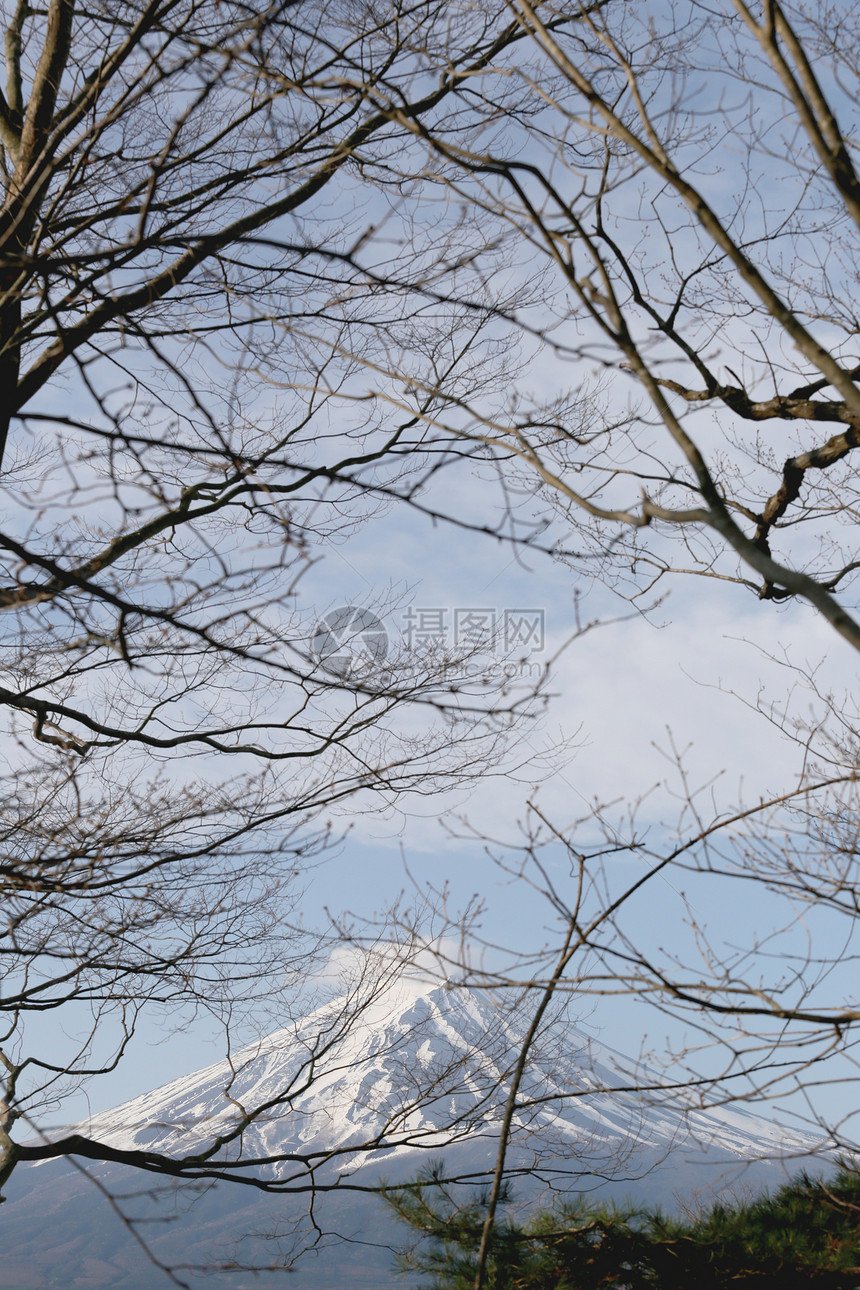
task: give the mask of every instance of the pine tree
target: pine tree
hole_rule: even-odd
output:
[[[523,1223],[513,1216],[507,1194],[507,1213],[495,1230],[486,1283],[488,1290],[704,1290],[738,1286],[759,1290],[793,1290],[810,1284],[823,1290],[858,1290],[860,1286],[860,1172],[844,1161],[834,1179],[825,1180],[802,1173],[775,1193],[731,1205],[717,1202],[697,1217],[668,1217],[658,1210],[602,1205],[583,1197],[532,1213]],[[486,1201],[481,1192],[460,1203],[438,1168],[424,1173],[410,1189],[389,1189],[385,1195],[399,1217],[412,1228],[418,1237],[399,1254],[400,1271],[419,1275],[426,1290],[471,1290]]]

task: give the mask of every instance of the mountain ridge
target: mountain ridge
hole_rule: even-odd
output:
[[[511,1071],[528,1019],[527,1009],[509,1011],[464,986],[406,979],[362,1002],[356,994],[334,1000],[219,1061],[91,1117],[73,1129],[123,1151],[158,1151],[180,1156],[202,1151],[219,1135],[236,1133],[218,1155],[239,1174],[248,1170],[288,1192],[267,1196],[227,1182],[196,1195],[169,1187],[156,1198],[151,1178],[119,1165],[88,1167],[99,1187],[123,1196],[121,1208],[163,1264],[191,1266],[183,1275],[194,1288],[204,1285],[202,1267],[215,1250],[221,1263],[234,1264],[221,1283],[235,1290],[262,1284],[240,1266],[271,1259],[272,1243],[263,1233],[277,1226],[289,1251],[306,1251],[290,1278],[297,1290],[371,1290],[390,1285],[391,1248],[401,1237],[377,1198],[346,1189],[412,1180],[429,1159],[439,1159],[451,1177],[488,1177],[497,1152],[499,1127]],[[818,1144],[810,1135],[793,1133],[743,1107],[687,1107],[655,1074],[558,1017],[542,1035],[524,1082],[508,1155],[514,1185],[524,1205],[553,1190],[596,1189],[612,1197],[669,1201],[678,1192],[783,1182],[782,1161],[809,1157]],[[1,1211],[7,1286],[20,1290],[52,1285],[147,1290],[161,1284],[122,1221],[96,1214],[91,1185],[69,1164],[53,1163],[25,1171]],[[308,1184],[308,1161],[320,1186],[333,1189],[312,1201],[288,1191]],[[629,1091],[638,1078],[656,1086],[649,1102]],[[58,1244],[46,1251],[42,1215],[48,1213]],[[359,1265],[351,1255],[355,1241],[362,1244]],[[349,1024],[358,1007],[360,1025]]]
[[[271,1143],[273,1126],[298,1144],[326,1143],[338,1151],[386,1133],[427,1138],[449,1127],[487,1125],[498,1115],[507,1095],[512,1058],[519,1050],[525,1026],[522,1016],[505,1012],[462,985],[403,980],[365,1009],[358,1028],[349,1024],[349,1000],[334,999],[292,1026],[279,1029],[224,1059],[93,1116],[75,1129],[114,1146],[169,1151],[179,1145],[195,1146],[206,1137],[206,1126],[222,1128],[253,1115],[243,1135],[245,1149],[259,1157]],[[524,1104],[515,1128],[527,1132],[553,1127],[565,1135],[629,1133],[628,1116],[637,1122],[638,1139],[657,1147],[677,1139],[679,1117],[687,1120],[693,1136],[704,1136],[734,1154],[746,1155],[751,1144],[812,1148],[815,1138],[782,1127],[744,1107],[686,1105],[675,1088],[656,1098],[665,1082],[658,1073],[603,1045],[580,1029],[555,1022],[537,1042],[519,1098]],[[636,1085],[647,1084],[655,1096],[645,1112]]]

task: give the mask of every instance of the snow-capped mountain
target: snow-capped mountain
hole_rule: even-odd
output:
[[[220,1062],[107,1111],[73,1130],[124,1152],[158,1152],[178,1156],[198,1154],[220,1141],[215,1159],[285,1186],[307,1186],[311,1165],[316,1183],[339,1187],[413,1179],[429,1158],[444,1158],[446,1173],[486,1177],[497,1151],[499,1121],[529,1017],[464,988],[401,978],[396,985],[362,999],[356,994],[335,1001]],[[523,1199],[533,1199],[546,1182],[578,1190],[613,1179],[616,1192],[665,1199],[675,1191],[718,1184],[752,1160],[768,1160],[757,1166],[755,1182],[782,1181],[773,1160],[812,1154],[815,1140],[787,1132],[743,1107],[691,1107],[661,1086],[661,1077],[590,1039],[583,1031],[558,1018],[540,1037],[520,1092],[509,1159]],[[249,1230],[262,1231],[276,1215],[283,1229],[288,1201],[227,1184],[164,1229],[149,1227],[148,1236],[165,1264],[194,1246],[199,1266],[212,1254],[206,1242],[246,1242]],[[7,1268],[30,1268],[8,1286],[51,1285],[50,1279],[26,1281],[44,1244],[27,1246],[28,1216],[53,1205],[60,1224],[94,1198],[81,1175],[56,1177],[57,1165],[45,1165],[29,1171],[28,1194],[2,1208]],[[392,1235],[378,1202],[339,1192],[318,1199],[316,1218],[333,1231],[360,1230],[364,1241],[385,1245]],[[344,1271],[335,1252],[328,1261],[301,1262],[292,1284],[317,1288],[386,1285],[386,1253],[375,1260],[365,1252],[355,1275]],[[156,1284],[152,1267],[136,1272],[133,1251],[118,1252],[107,1242],[104,1281],[88,1262],[80,1284],[147,1288]],[[151,1188],[145,1176],[124,1170],[121,1191]],[[299,1233],[307,1201],[293,1198],[289,1221]],[[98,1174],[103,1186],[119,1189],[119,1166],[111,1165]],[[135,1217],[154,1218],[151,1199],[131,1203]],[[64,1248],[62,1285],[71,1286],[68,1249]]]
[[[455,1139],[494,1136],[528,1018],[468,989],[404,979],[364,1005],[356,1021],[354,998],[340,999],[222,1061],[94,1117],[77,1130],[122,1150],[147,1150],[182,1155],[198,1151],[217,1137],[242,1131],[225,1153],[229,1158],[258,1159],[287,1154],[329,1155],[340,1170],[353,1167],[352,1150],[362,1147],[361,1167],[384,1160],[388,1164]],[[538,1040],[521,1093],[514,1135],[526,1141],[583,1147],[617,1151],[620,1142],[660,1152],[690,1141],[746,1159],[814,1145],[741,1107],[686,1108],[677,1092],[661,1094],[662,1077],[589,1038],[583,1031],[556,1021]],[[293,1169],[288,1161],[271,1166],[276,1178]],[[366,1146],[379,1142],[379,1149],[367,1156]]]

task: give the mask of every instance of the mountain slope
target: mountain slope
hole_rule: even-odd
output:
[[[202,1266],[216,1256],[249,1264],[272,1258],[273,1245],[259,1234],[278,1228],[288,1248],[317,1247],[290,1281],[317,1290],[390,1285],[388,1243],[397,1237],[380,1202],[345,1188],[413,1178],[429,1158],[444,1157],[446,1172],[485,1177],[495,1155],[500,1117],[527,1018],[495,1007],[488,997],[408,979],[365,1004],[358,1027],[350,1024],[356,999],[338,1000],[220,1062],[98,1115],[77,1130],[123,1151],[152,1150],[188,1156],[225,1137],[219,1156],[244,1176],[254,1160],[269,1160],[252,1172],[284,1187],[307,1186],[309,1161],[318,1182],[338,1190],[315,1199],[310,1221],[307,1196],[268,1196],[228,1183],[192,1195],[170,1187],[154,1198],[151,1179],[115,1165],[93,1170],[102,1188],[127,1195],[119,1207],[135,1220],[150,1249],[162,1263]],[[688,1108],[660,1091],[660,1079],[560,1020],[543,1034],[523,1088],[509,1158],[523,1200],[534,1199],[543,1185],[610,1188],[614,1193],[658,1199],[748,1176],[756,1183],[782,1180],[775,1158],[810,1154],[814,1140],[790,1134],[744,1108]],[[1,1212],[7,1285],[29,1290],[54,1284],[146,1290],[168,1280],[152,1266],[114,1213],[94,1203],[93,1184],[69,1165],[53,1164],[26,1171]],[[231,1287],[261,1284],[239,1268],[224,1278]],[[54,1244],[46,1248],[41,1214],[50,1213]],[[643,1084],[653,1086],[647,1099],[632,1091]],[[749,1175],[747,1161],[766,1158]],[[197,1286],[197,1274],[189,1269],[184,1279]]]
[[[188,1153],[242,1121],[253,1108],[263,1108],[242,1131],[243,1157],[309,1150],[346,1154],[351,1147],[384,1140],[403,1144],[378,1151],[374,1159],[399,1159],[417,1148],[439,1147],[447,1141],[452,1127],[469,1136],[493,1131],[508,1092],[508,1074],[520,1048],[527,1018],[506,1013],[467,989],[403,981],[367,1008],[357,1029],[347,1026],[349,1006],[340,1000],[238,1052],[230,1062],[217,1063],[96,1116],[77,1129],[119,1148]],[[743,1159],[787,1149],[812,1147],[813,1139],[793,1136],[743,1107],[684,1108],[676,1091],[660,1098],[661,1076],[589,1038],[583,1031],[558,1023],[540,1038],[520,1099],[525,1105],[516,1120],[516,1136],[609,1144],[635,1134],[637,1145],[660,1151],[689,1138]],[[653,1090],[647,1107],[638,1091],[645,1084]],[[290,1166],[278,1165],[271,1172],[284,1178]]]

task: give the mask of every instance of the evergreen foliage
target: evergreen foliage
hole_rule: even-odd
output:
[[[709,1290],[738,1286],[766,1290],[791,1290],[808,1285],[835,1290],[860,1290],[860,1172],[844,1162],[833,1179],[814,1178],[803,1172],[775,1193],[732,1204],[716,1203],[695,1217],[669,1217],[656,1210],[599,1204],[584,1197],[533,1213],[523,1222],[514,1218],[509,1209],[494,1233],[486,1290]],[[463,1205],[440,1179],[438,1170],[429,1170],[408,1190],[389,1189],[385,1198],[419,1237],[397,1257],[400,1271],[418,1275],[425,1290],[472,1290],[486,1198],[482,1192]]]

